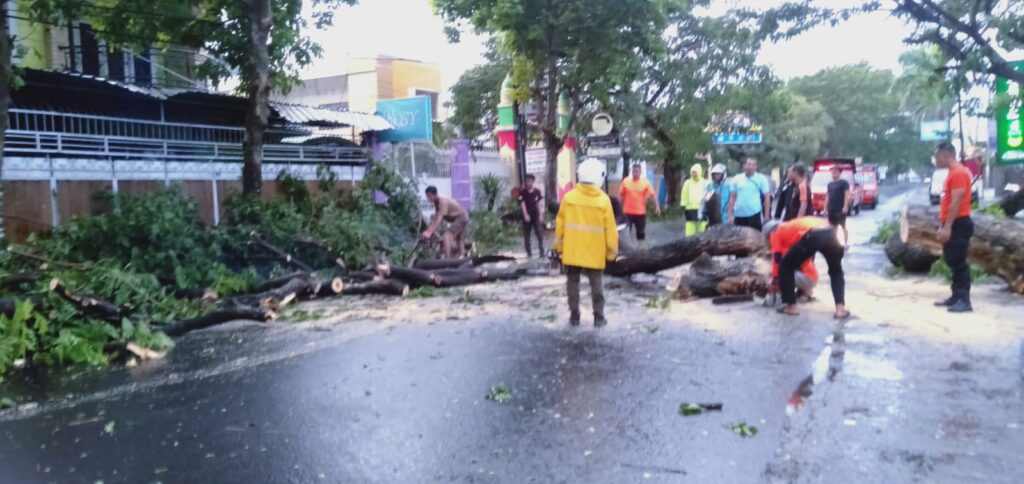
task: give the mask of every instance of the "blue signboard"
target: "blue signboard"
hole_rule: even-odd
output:
[[[948,121],[940,120],[942,121],[920,121],[920,141],[943,141],[948,140],[951,134]]]
[[[427,95],[407,98],[390,100],[378,100],[377,105],[377,112],[394,126],[394,129],[382,131],[380,140],[395,142],[415,140],[432,140],[432,119],[431,98]]]
[[[713,135],[713,144],[720,145],[751,144],[758,144],[762,143],[763,139],[762,133],[722,133]]]

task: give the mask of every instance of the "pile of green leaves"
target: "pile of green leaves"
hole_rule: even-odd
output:
[[[886,244],[893,236],[898,236],[900,228],[900,221],[898,216],[895,215],[887,220],[882,221],[878,225],[877,233],[871,238],[870,242],[877,244]]]
[[[333,173],[322,167],[315,191],[305,182],[284,175],[278,176],[282,197],[277,200],[261,200],[233,195],[228,201],[225,223],[214,228],[200,222],[197,203],[174,188],[138,196],[104,193],[110,212],[71,221],[55,231],[30,237],[20,251],[35,254],[35,258],[17,256],[8,251],[0,251],[0,276],[32,271],[43,273],[39,281],[25,285],[16,292],[17,310],[10,318],[0,316],[0,376],[19,358],[43,365],[107,363],[110,343],[131,343],[161,351],[172,343],[159,329],[160,325],[201,315],[210,310],[195,301],[207,289],[223,296],[246,292],[263,279],[292,271],[250,243],[252,233],[318,269],[335,267],[338,258],[351,265],[362,265],[380,252],[402,253],[412,247],[420,221],[416,193],[405,179],[380,167],[369,170],[360,186],[351,192],[339,191]],[[118,324],[87,318],[49,289],[50,279],[58,279],[69,291],[112,303],[131,316]],[[375,191],[384,195],[386,203],[375,203]]]
[[[932,266],[929,272],[930,276],[944,279],[947,282],[952,282],[952,272],[946,261],[940,258]],[[992,277],[992,276],[981,267],[972,263],[970,265],[970,270],[971,280],[974,282],[982,282]]]
[[[518,235],[517,227],[506,224],[496,213],[489,211],[474,211],[470,217],[470,223],[467,230],[467,239],[475,242],[478,253],[492,253],[497,252],[515,243]]]

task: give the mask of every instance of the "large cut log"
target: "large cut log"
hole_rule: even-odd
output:
[[[676,293],[680,297],[686,299],[693,297],[713,297],[723,295],[749,294],[768,284],[769,280],[768,274],[770,270],[766,261],[759,259],[738,259],[730,261],[716,261],[706,254],[702,254],[691,265],[686,275],[681,277]]]
[[[1007,217],[1014,218],[1019,211],[1024,210],[1024,187],[1015,192],[1006,195],[1000,200],[999,204],[1005,213]]]
[[[623,252],[617,260],[608,264],[605,270],[606,274],[622,277],[640,273],[654,273],[691,262],[704,253],[714,256],[723,255],[746,256],[764,250],[766,246],[764,238],[760,232],[750,228],[727,225],[715,227],[704,233],[679,239],[669,243],[645,249],[631,249]]]
[[[440,286],[440,277],[432,272],[418,269],[414,269],[397,266],[378,266],[377,270],[381,277],[398,279],[403,281],[414,288],[427,285],[432,286]]]
[[[263,308],[239,307],[229,307],[200,317],[177,321],[160,329],[168,336],[177,337],[194,330],[202,329],[227,322],[238,320],[251,320],[265,322],[274,320],[276,316],[273,311]]]
[[[968,259],[981,267],[987,272],[997,276],[1006,281],[1011,291],[1024,295],[1024,222],[1012,219],[975,214],[972,217],[975,229],[968,254]],[[900,237],[906,243],[918,246],[937,256],[942,254],[942,243],[938,241],[936,234],[938,227],[938,211],[930,207],[911,205],[904,207],[901,225]]]
[[[379,294],[405,296],[409,294],[409,286],[405,283],[401,281],[392,279],[381,279],[360,283],[354,283],[346,284],[342,290],[342,295],[362,295]]]
[[[901,268],[910,273],[925,273],[929,272],[930,268],[939,257],[924,249],[916,246],[907,244],[898,236],[892,236],[884,246],[884,251],[888,259],[893,265]]]
[[[302,274],[286,281],[277,288],[267,291],[257,293],[241,295],[232,297],[227,304],[235,306],[261,306],[273,310],[278,310],[297,298],[308,298],[316,295],[320,292],[322,285],[318,280],[306,274]]]

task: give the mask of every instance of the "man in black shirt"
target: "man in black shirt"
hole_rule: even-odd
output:
[[[524,240],[527,257],[532,257],[531,244],[531,233],[535,233],[537,238],[540,256],[544,256],[543,233],[543,226],[541,205],[543,198],[541,191],[534,187],[536,177],[532,174],[527,174],[524,181],[524,185],[519,194],[519,200],[522,212],[523,228]]]
[[[841,178],[842,167],[838,165],[834,165],[831,169],[832,180],[827,187],[827,194],[826,209],[829,222],[833,227],[838,226],[843,227],[844,243],[848,241],[848,235],[846,227],[846,221],[852,199],[852,195],[849,183],[845,180]]]

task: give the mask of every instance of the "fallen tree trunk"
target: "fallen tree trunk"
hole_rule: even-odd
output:
[[[884,247],[884,251],[887,257],[892,264],[903,269],[907,272],[914,273],[925,273],[929,272],[930,268],[939,257],[922,248],[904,243],[900,236],[892,236]]]
[[[13,274],[0,279],[0,289],[8,289],[15,288],[23,284],[38,281],[41,277],[39,273],[35,272],[25,272],[23,273]]]
[[[975,214],[972,217],[975,229],[968,254],[968,260],[982,267],[986,272],[997,276],[1006,281],[1011,291],[1020,294],[1024,294],[1024,229],[1024,222],[1012,219]],[[904,242],[921,247],[936,256],[941,255],[943,245],[936,237],[938,226],[938,211],[927,206],[904,206],[900,236]]]
[[[764,238],[759,232],[751,228],[725,225],[715,227],[695,236],[682,238],[669,243],[645,249],[633,249],[623,252],[617,260],[608,264],[605,270],[605,274],[621,277],[642,273],[652,274],[694,261],[704,252],[712,256],[725,255],[747,256],[765,249],[766,245]]]
[[[340,294],[347,295],[364,295],[381,294],[388,295],[407,296],[409,292],[409,286],[405,283],[401,281],[392,279],[382,279],[359,283],[353,283],[345,285]]]
[[[432,272],[418,269],[414,269],[397,266],[389,266],[381,265],[377,267],[377,272],[384,278],[392,278],[402,280],[413,288],[430,285],[440,287],[440,277]]]
[[[342,278],[334,278],[326,283],[321,283],[319,291],[311,297],[322,298],[333,297],[343,293],[344,285]]]
[[[760,261],[753,259],[738,259],[730,261],[716,261],[706,254],[702,254],[691,265],[687,274],[681,277],[676,293],[680,297],[686,299],[693,297],[713,297],[725,295],[735,295],[750,294],[763,287],[767,287],[769,280],[767,262]]]
[[[276,288],[268,291],[257,293],[235,296],[228,301],[228,305],[237,306],[260,306],[276,311],[295,299],[318,294],[321,289],[321,283],[311,276],[304,274],[293,278]]]
[[[178,321],[166,326],[160,329],[168,336],[177,337],[191,331],[201,329],[236,320],[251,320],[265,322],[274,320],[276,316],[274,312],[268,309],[262,308],[240,307],[232,307],[219,310],[201,317]]]

